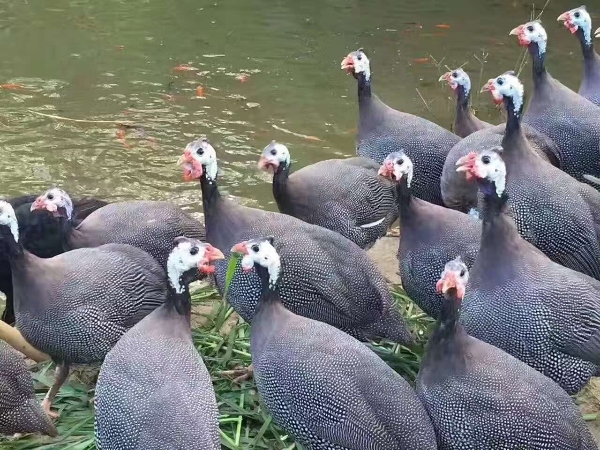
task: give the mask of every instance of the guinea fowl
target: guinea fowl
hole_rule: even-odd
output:
[[[580,181],[585,181],[584,174],[600,176],[600,161],[598,149],[600,148],[600,108],[588,100],[572,91],[555,79],[546,71],[545,64],[547,41],[547,34],[539,21],[525,23],[512,30],[509,34],[518,36],[520,44],[527,47],[532,58],[533,66],[533,93],[529,102],[523,121],[545,134],[556,143],[560,151],[560,168]]]
[[[465,158],[458,169],[478,181],[483,201],[482,214],[483,218],[481,244],[478,255],[471,269],[468,286],[462,306],[461,321],[470,335],[500,348],[551,378],[570,394],[578,392],[600,368],[600,281],[555,263],[521,237],[511,217],[507,214],[510,186],[520,181],[516,173],[519,166],[510,163],[510,150],[505,150],[507,165],[502,159],[500,149],[491,149],[474,158]],[[563,191],[563,198],[573,201],[570,191]],[[550,198],[554,195],[550,190],[546,195]],[[531,178],[535,177],[534,171],[529,171]],[[578,242],[570,235],[573,243]]]
[[[502,143],[504,159],[512,181],[506,188],[511,197],[510,210],[514,216],[517,227],[523,238],[541,250],[554,261],[600,280],[600,245],[598,233],[600,229],[600,194],[588,185],[581,183],[537,156],[530,148],[520,126],[523,103],[523,87],[512,71],[489,80],[483,89],[490,91],[496,102],[503,102],[508,114],[506,130]],[[461,164],[476,161],[482,153],[472,152],[456,161]]]
[[[283,304],[294,313],[326,322],[362,339],[373,338],[384,338],[401,343],[409,343],[413,340],[400,313],[395,307],[385,280],[367,254],[350,240],[330,230],[304,222],[291,216],[242,206],[220,195],[217,183],[217,160],[215,150],[206,139],[202,138],[188,144],[180,159],[186,180],[200,179],[208,242],[220,249],[230,249],[235,243],[259,234],[273,235],[282,243],[281,256],[288,268],[284,277],[281,293]],[[260,279],[253,273],[243,273],[238,263],[233,281],[229,287],[227,299],[244,320],[251,322],[261,291]],[[216,262],[216,284],[222,294],[224,290],[227,267],[225,262]]]
[[[364,344],[328,324],[294,314],[285,307],[279,293],[284,287],[287,266],[273,246],[273,237],[240,242],[230,250],[244,255],[240,264],[247,272],[254,267],[261,284],[262,292],[253,318],[251,330],[251,351],[256,383],[260,396],[276,423],[287,431],[307,450],[349,449],[374,450],[400,450],[437,449],[435,434],[431,422],[412,387]],[[301,258],[312,257],[306,253]]]
[[[56,380],[43,402],[43,406],[48,413],[54,397],[68,376],[71,364],[100,362],[125,331],[163,303],[166,296],[166,279],[163,269],[149,254],[132,246],[120,244],[109,244],[98,247],[73,250],[47,259],[39,258],[23,248],[19,239],[18,224],[13,207],[8,202],[0,202],[0,247],[9,257],[12,271],[16,325],[25,339],[34,347],[48,354],[58,365]]]
[[[57,432],[51,420],[41,407],[36,398],[33,382],[21,355],[2,341],[0,341],[0,435],[10,436],[18,434],[40,433],[56,437]]]
[[[479,152],[493,146],[500,145],[506,130],[506,123],[495,126],[490,125],[485,122],[479,121],[482,127],[480,130],[474,131],[456,144],[450,151],[445,162],[441,180],[442,195],[446,206],[464,212],[469,212],[477,207],[477,187],[455,172],[455,164],[458,159],[473,151]],[[541,157],[557,167],[560,163],[558,147],[552,140],[534,128],[525,124],[521,124],[523,131],[531,149]],[[470,88],[471,84],[468,74],[461,69],[457,69],[444,75],[440,80],[445,79],[453,89],[457,91],[459,99],[457,106],[456,129],[460,129],[458,124],[463,123],[462,128],[467,129],[472,120],[479,120],[468,110],[468,102],[465,106],[466,112],[459,114],[461,96],[460,92]],[[473,119],[463,118],[468,113]]]
[[[354,76],[358,83],[359,118],[358,124],[357,151],[358,155],[370,158],[381,164],[390,152],[402,150],[415,162],[416,168],[413,191],[416,196],[431,203],[443,205],[439,183],[445,159],[449,151],[461,138],[434,123],[420,117],[395,110],[386,105],[371,91],[371,72],[369,60],[361,49],[360,49],[349,54],[341,63],[341,68]]]
[[[457,255],[462,255],[468,266],[472,264],[478,252],[481,233],[481,222],[466,214],[424,201],[413,196],[411,190],[413,175],[413,164],[409,157],[402,152],[395,152],[388,156],[381,167],[379,173],[388,178],[395,180],[397,185],[397,201],[400,219],[400,235],[398,255],[402,285],[409,297],[424,311],[432,317],[437,318],[444,298],[435,290],[435,282],[447,261]]]
[[[194,239],[179,237],[175,241],[167,263],[169,284],[166,302],[128,331],[107,355],[101,369],[96,387],[95,414],[96,443],[100,450],[162,449],[167,450],[191,449],[216,450],[220,449],[217,406],[210,376],[192,341],[191,332],[191,301],[188,284],[197,278],[197,271],[203,276],[214,271],[213,261],[223,259],[223,255],[218,249]]]
[[[478,118],[473,114],[470,107],[471,91],[471,82],[467,73],[463,69],[459,68],[452,71],[448,71],[439,78],[439,81],[446,81],[451,88],[455,91],[457,98],[454,128],[453,132],[462,138],[464,138],[477,131],[487,128],[492,127],[493,125]]]
[[[579,94],[597,105],[600,105],[600,56],[594,51],[593,42],[591,18],[584,5],[564,13],[559,16],[557,20],[564,22],[564,26],[572,33],[576,35],[581,45],[584,63],[582,81],[579,90]]]
[[[60,221],[63,233],[64,247],[68,250],[87,247],[95,247],[110,243],[128,244],[141,249],[153,256],[164,269],[171,250],[171,244],[176,237],[184,236],[201,240],[205,240],[205,230],[202,224],[183,211],[175,203],[164,201],[132,201],[111,203],[95,211],[82,221],[73,221],[71,198],[65,191],[53,187],[37,198],[31,207],[32,211],[47,211]]]
[[[263,150],[258,165],[260,169],[273,170],[273,193],[280,212],[297,218],[309,223],[321,226],[337,232],[349,239],[364,249],[370,248],[380,237],[385,236],[389,227],[397,218],[397,210],[394,197],[395,191],[393,184],[376,176],[379,164],[369,159],[361,157],[325,160],[305,167],[290,175],[291,160],[288,148],[274,141]]]
[[[30,208],[37,196],[21,196],[7,200],[14,208],[19,225],[19,232],[23,246],[37,256],[47,258],[55,256],[63,252],[59,226],[51,217],[31,213]],[[13,302],[12,276],[8,256],[0,253],[0,291],[4,293],[6,298],[6,303],[2,318],[4,322],[11,324],[15,322]],[[73,215],[76,220],[82,220],[95,210],[106,205],[106,202],[91,198],[82,198],[73,201]]]
[[[416,383],[417,392],[434,424],[440,449],[490,449],[495,448],[541,450],[545,449],[578,450],[596,450],[597,446],[579,411],[567,393],[547,377],[496,347],[468,335],[460,321],[460,307],[469,275],[466,265],[458,258],[447,263],[436,287],[446,296],[434,331],[429,341]]]

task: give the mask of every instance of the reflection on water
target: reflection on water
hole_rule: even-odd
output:
[[[487,79],[516,66],[521,52],[509,31],[530,16],[529,2],[496,0],[459,0],[353,1],[233,0],[212,2],[153,0],[134,2],[114,0],[59,0],[48,2],[2,0],[0,4],[0,41],[3,51],[0,80],[0,156],[3,163],[0,190],[5,195],[40,192],[53,183],[80,193],[112,199],[171,199],[198,211],[200,195],[198,185],[183,183],[175,162],[186,143],[201,134],[208,134],[219,154],[223,189],[247,203],[275,209],[268,176],[255,170],[259,151],[274,138],[287,144],[297,167],[327,158],[353,155],[357,111],[354,80],[341,71],[338,64],[347,53],[362,45],[372,61],[375,91],[391,106],[423,116],[449,128],[453,117],[451,94],[436,81],[444,69],[465,63],[476,88]],[[551,0],[543,16],[549,36],[549,68],[553,75],[574,89],[579,87],[581,64],[578,42],[555,22],[559,13],[579,5],[562,0]],[[113,124],[60,121],[37,115],[32,111],[84,120],[133,122],[142,128],[122,129]],[[499,123],[502,118],[485,97],[473,99],[480,117]],[[522,75],[529,82],[529,67]]]

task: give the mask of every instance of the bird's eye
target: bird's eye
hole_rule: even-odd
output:
[[[198,247],[192,247],[189,252],[192,255],[196,255],[199,251]]]
[[[259,250],[259,246],[257,244],[253,244],[251,248],[253,252],[257,253]]]
[[[497,80],[497,84],[499,85],[503,85],[504,84],[504,80],[502,78],[498,78]]]
[[[360,54],[357,55],[357,60],[360,60],[358,61],[362,60],[362,55]]]
[[[49,200],[53,200],[54,199],[54,195],[50,193],[47,195],[47,199]]]
[[[527,29],[529,32],[533,32],[534,31],[534,27],[530,25],[530,26],[527,27]]]
[[[198,155],[202,155],[204,154],[204,150],[203,148],[199,148],[196,152]]]
[[[270,152],[271,154],[272,155],[276,155],[277,153],[277,151],[274,147],[273,150],[272,148]]]
[[[575,18],[580,18],[580,14],[581,13],[577,12],[574,14]]]
[[[452,77],[457,78],[458,77],[458,73],[457,72],[453,72],[452,75]]]
[[[491,159],[488,155],[484,155],[481,160],[485,164],[489,164],[491,160]]]
[[[466,273],[465,270],[466,269],[462,269],[460,273],[460,277],[464,277],[465,273]]]
[[[404,161],[401,157],[401,159],[398,159],[396,162],[396,164],[401,165],[405,164],[404,163]]]

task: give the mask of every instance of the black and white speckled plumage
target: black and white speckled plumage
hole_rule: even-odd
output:
[[[190,325],[191,302],[186,283],[197,277],[179,274],[184,290],[178,294],[170,284],[167,301],[127,332],[107,355],[102,366],[96,387],[95,415],[96,443],[99,450],[124,450],[145,449],[178,450],[183,449],[216,450],[220,449],[217,406],[210,376],[192,341]],[[196,240],[179,238],[179,241],[201,248],[203,244]]]
[[[10,436],[15,434],[38,433],[56,436],[56,430],[50,419],[42,409],[36,397],[33,382],[24,362],[23,357],[7,344],[0,340],[0,435]]]
[[[600,140],[600,108],[571,90],[555,79],[545,69],[546,43],[546,33],[540,22],[530,22],[515,29],[510,33],[518,34],[520,42],[527,45],[532,58],[533,74],[533,91],[523,118],[523,122],[530,125],[545,134],[556,143],[560,151],[561,169],[580,181],[585,182],[584,173],[600,177],[600,160],[599,156]]]
[[[24,248],[37,256],[45,258],[52,257],[63,252],[60,224],[55,221],[51,216],[44,214],[37,214],[30,211],[31,206],[37,196],[30,195],[12,198],[7,200],[14,208],[19,224],[19,232]],[[15,322],[13,303],[12,277],[8,255],[0,253],[0,290],[6,295],[6,302],[2,320],[10,324]],[[73,199],[73,215],[76,220],[82,220],[95,210],[106,205],[106,201],[90,198]]]
[[[595,52],[593,44],[594,35],[591,18],[584,5],[563,13],[557,20],[563,21],[566,28],[575,34],[581,46],[583,58],[583,74],[581,84],[578,93],[595,104],[600,106],[600,56]]]
[[[147,253],[132,246],[121,244],[108,244],[99,247],[76,249],[49,259],[41,259],[27,252],[12,260],[16,321],[17,326],[27,341],[56,360],[67,363],[91,363],[101,361],[126,330],[163,303],[166,296],[166,278],[160,265]]]
[[[419,397],[425,406],[435,427],[440,449],[448,450],[505,449],[517,449],[540,450],[544,449],[577,450],[596,450],[596,444],[572,399],[553,381],[500,349],[468,335],[463,326],[458,323],[461,299],[456,296],[457,289],[447,290],[442,312],[429,342],[418,376],[416,386]]]
[[[445,162],[441,178],[441,190],[445,206],[464,212],[468,212],[473,208],[477,208],[478,197],[476,185],[467,181],[463,175],[456,173],[456,161],[471,152],[479,153],[494,146],[501,145],[506,129],[506,124],[501,124],[471,134],[460,141],[451,149]],[[527,150],[531,150],[538,156],[556,167],[560,166],[558,146],[549,138],[525,123],[520,125],[528,145]]]
[[[522,86],[514,74],[509,72],[488,81],[487,86],[507,108],[507,130],[502,141],[503,155],[508,175],[507,192],[510,196],[509,206],[519,232],[523,238],[541,250],[554,261],[600,280],[600,193],[588,185],[579,182],[572,177],[533,154],[520,127],[520,118],[521,110],[515,111],[515,101],[522,106]]]
[[[281,294],[284,305],[295,313],[328,323],[360,338],[385,338],[397,342],[411,342],[412,338],[401,315],[395,307],[386,282],[375,264],[363,250],[351,241],[331,230],[304,222],[288,215],[241,206],[231,200],[221,196],[216,183],[217,163],[214,150],[206,140],[201,139],[188,144],[185,155],[197,164],[205,164],[210,159],[210,168],[205,166],[200,180],[208,242],[225,252],[227,258],[230,247],[238,242],[260,235],[273,235],[281,245],[280,253],[287,267],[283,280]],[[261,292],[260,280],[255,273],[243,273],[238,265],[235,278],[228,290],[228,301],[246,321],[251,321]],[[227,263],[218,261],[216,265],[216,283],[221,293],[224,289]]]
[[[128,201],[109,204],[95,211],[84,220],[78,223],[73,222],[64,217],[59,218],[64,224],[65,244],[66,249],[74,249],[88,247],[95,247],[110,243],[128,244],[141,249],[153,256],[164,268],[171,249],[171,244],[176,237],[185,236],[201,240],[205,240],[205,232],[204,227],[200,222],[181,210],[179,206],[171,202],[163,201]],[[68,195],[63,191],[56,189],[51,189],[37,199],[42,206],[52,201],[58,201],[59,195]],[[54,198],[49,201],[47,193],[53,193]]]
[[[402,286],[410,298],[424,311],[432,317],[437,318],[443,301],[443,296],[436,292],[435,284],[447,261],[460,254],[469,268],[476,257],[480,245],[481,222],[469,215],[421,200],[412,196],[411,189],[407,184],[408,172],[412,173],[412,163],[405,153],[400,152],[389,155],[384,164],[388,162],[395,164],[402,161],[398,166],[398,173],[402,173],[399,179],[396,175],[398,207],[400,215],[400,235],[398,255]],[[381,170],[386,172],[384,165]],[[387,172],[387,177],[392,174]]]
[[[469,282],[462,306],[461,321],[470,335],[496,346],[525,362],[554,380],[569,393],[575,393],[585,386],[598,369],[600,362],[600,282],[592,278],[553,262],[520,236],[513,221],[506,213],[508,196],[504,193],[499,197],[494,184],[483,180],[479,185],[483,192],[483,226],[480,250],[470,272]],[[513,181],[508,171],[508,187]],[[497,158],[490,154],[492,161]]]
[[[392,109],[371,92],[371,79],[368,59],[361,50],[348,55],[342,64],[344,69],[352,72],[358,83],[359,114],[357,144],[357,154],[374,160],[380,164],[391,152],[403,150],[416,164],[414,192],[415,196],[434,204],[443,205],[439,183],[445,159],[450,149],[460,140],[458,136],[432,122],[420,117]],[[359,57],[367,64],[368,76],[365,71],[357,72],[359,65]]]
[[[261,161],[274,168],[273,185],[273,193],[280,212],[300,219],[306,222],[324,227],[339,233],[364,249],[368,249],[380,238],[386,234],[390,226],[397,218],[397,209],[395,205],[395,189],[392,183],[377,176],[379,165],[370,159],[362,157],[326,160],[315,163],[289,174],[291,163],[288,149],[274,141],[262,151]]]
[[[251,351],[256,383],[262,399],[277,424],[286,430],[307,450],[400,450],[437,449],[435,435],[429,418],[411,386],[362,343],[328,324],[293,314],[282,305],[276,286],[270,287],[269,271],[257,264],[256,269],[263,281],[263,291],[251,329]],[[283,264],[282,273],[287,271]]]

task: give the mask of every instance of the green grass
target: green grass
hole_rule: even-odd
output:
[[[193,304],[198,305],[216,303],[215,308],[207,315],[204,326],[192,330],[194,344],[202,356],[212,376],[220,414],[221,443],[223,449],[263,449],[290,450],[301,448],[281,429],[275,425],[261,403],[254,382],[248,381],[239,386],[218,373],[240,365],[247,366],[251,363],[248,325],[244,323],[226,327],[233,310],[223,303],[213,289],[205,288],[193,295]],[[33,449],[56,450],[95,450],[93,408],[91,403],[94,393],[94,381],[98,368],[78,370],[59,392],[54,407],[62,414],[57,423],[59,434],[57,438],[26,436],[17,440],[0,440],[0,447],[4,450],[24,450]],[[418,346],[412,349],[389,343],[369,344],[376,353],[405,378],[412,382],[416,376],[423,351],[423,345],[433,322],[416,307],[400,289],[393,289],[394,297],[410,325],[420,337]],[[54,372],[51,363],[43,363],[33,367],[32,371],[39,397],[41,401],[53,379]]]

